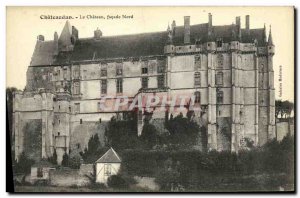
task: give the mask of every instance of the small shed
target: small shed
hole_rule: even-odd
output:
[[[96,179],[96,183],[102,183],[107,184],[107,179],[112,175],[117,175],[119,171],[121,164],[121,159],[112,147],[106,153],[95,162]]]
[[[40,181],[44,180],[45,181],[49,181],[49,174],[50,170],[55,169],[54,166],[50,162],[42,160],[42,161],[39,162],[32,165],[31,168],[31,173],[30,178],[32,183],[33,183],[40,180]]]

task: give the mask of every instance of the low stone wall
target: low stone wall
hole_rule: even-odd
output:
[[[72,169],[57,169],[59,170],[54,170],[50,172],[50,185],[59,186],[86,186],[90,184],[91,184],[91,180],[86,176],[80,174],[80,170]]]
[[[289,124],[289,122],[280,122],[276,123],[276,128],[277,140],[280,141],[290,132],[291,135],[294,135],[294,126],[293,124]]]

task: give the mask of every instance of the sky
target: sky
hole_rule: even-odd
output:
[[[211,13],[213,17],[213,25],[227,25],[235,23],[235,17],[240,15],[241,19],[242,28],[245,28],[245,15],[250,15],[250,28],[263,28],[265,23],[267,30],[267,35],[271,24],[273,41],[275,46],[275,54],[273,60],[275,91],[275,95],[276,99],[287,100],[294,101],[294,16],[293,7],[7,7],[7,17],[6,64],[6,86],[11,87],[24,88],[26,84],[26,72],[32,56],[38,35],[44,35],[46,40],[53,40],[55,30],[60,35],[66,20],[62,19],[41,19],[40,15],[71,16],[75,18],[68,21],[79,30],[79,38],[92,37],[97,27],[101,30],[104,36],[119,35],[160,31],[165,31],[168,25],[175,19],[177,25],[183,25],[183,16],[190,16],[191,25],[208,22],[208,13]],[[107,15],[112,16],[133,15],[133,19],[108,19]],[[102,16],[106,19],[80,19],[81,16],[88,16],[86,15]],[[282,95],[279,94],[280,90],[279,75],[280,66],[282,66]]]

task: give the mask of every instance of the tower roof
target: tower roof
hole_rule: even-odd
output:
[[[273,41],[272,37],[271,26],[270,27],[268,39],[268,44],[269,46],[273,46]]]
[[[98,159],[95,163],[121,163],[121,159],[118,155],[114,150],[113,148],[110,148],[103,156]]]

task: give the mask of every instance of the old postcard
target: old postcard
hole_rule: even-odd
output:
[[[7,113],[8,121],[7,132],[10,148],[7,152],[13,162],[7,161],[7,166],[11,166],[12,172],[7,175],[13,178],[14,192],[262,192],[295,191],[294,114],[294,7],[7,7]]]

